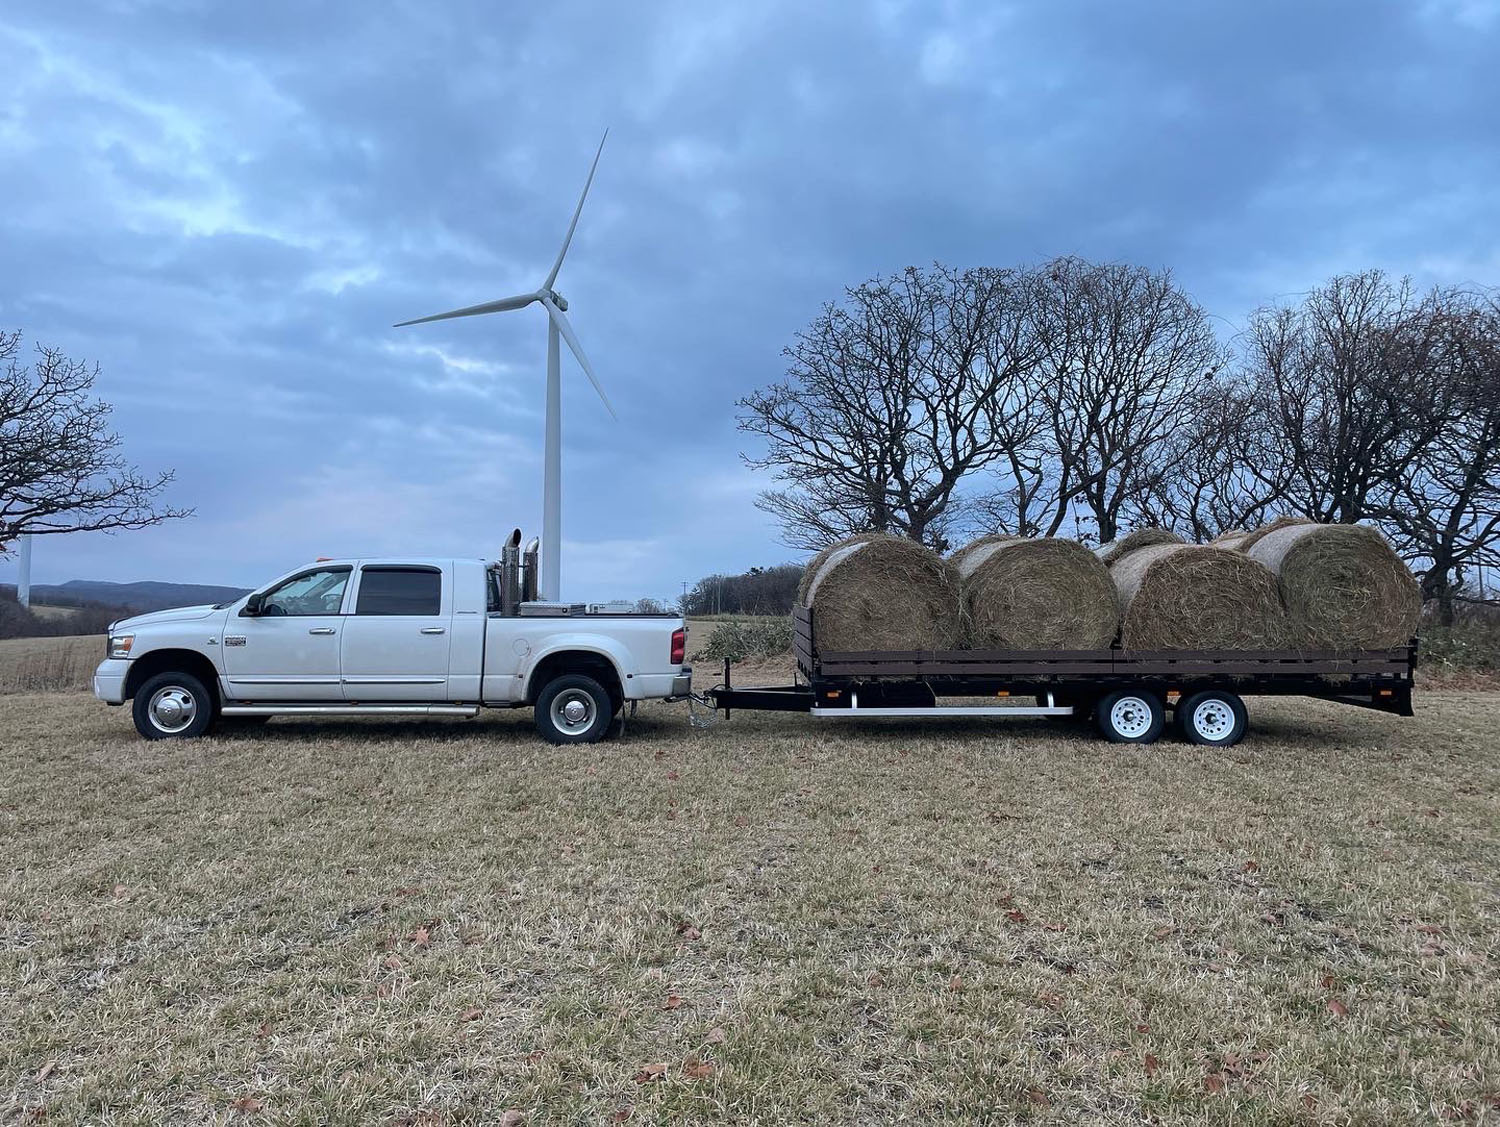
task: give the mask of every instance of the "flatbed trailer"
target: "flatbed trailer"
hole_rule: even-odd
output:
[[[821,719],[960,716],[1013,717],[1094,717],[1105,737],[1116,742],[1150,743],[1162,734],[1169,709],[1180,734],[1191,742],[1222,746],[1239,742],[1246,725],[1243,695],[1306,696],[1410,717],[1418,640],[1390,649],[1347,652],[1293,651],[1130,651],[1116,647],[1100,650],[819,651],[815,644],[813,609],[799,606],[793,609],[793,646],[799,674],[791,686],[734,687],[728,661],[723,684],[707,692],[708,702],[728,715],[737,709],[803,712]],[[941,699],[1035,699],[1035,704],[939,704]]]

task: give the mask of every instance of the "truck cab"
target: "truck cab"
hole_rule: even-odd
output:
[[[590,742],[601,738],[626,702],[684,697],[690,690],[691,669],[685,663],[686,624],[680,615],[636,613],[605,605],[550,603],[535,599],[536,546],[521,552],[516,532],[499,561],[414,557],[325,559],[291,570],[233,603],[156,612],[111,624],[107,655],[94,675],[94,695],[110,704],[132,703],[135,726],[145,739],[186,738],[204,734],[218,722],[255,722],[275,715],[476,717],[482,708],[533,707],[539,734],[555,743]]]

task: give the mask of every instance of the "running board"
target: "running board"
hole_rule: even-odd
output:
[[[847,719],[891,717],[977,716],[986,717],[1067,717],[1075,715],[1075,709],[1070,706],[1045,707],[1037,706],[1016,706],[952,707],[942,706],[920,707],[872,707],[856,706],[840,708],[813,707],[810,711],[811,715],[824,718],[842,718]]]
[[[277,716],[300,715],[352,717],[357,716],[443,716],[473,718],[479,715],[480,707],[448,704],[342,704],[330,705],[314,704],[258,705],[228,704],[219,709],[222,716]]]

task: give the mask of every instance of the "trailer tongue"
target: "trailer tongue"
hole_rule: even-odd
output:
[[[1240,740],[1246,726],[1242,695],[1307,696],[1411,717],[1417,642],[1389,650],[1346,652],[1278,651],[1235,652],[1090,650],[1086,651],[869,651],[819,652],[814,642],[813,609],[798,606],[793,611],[794,645],[799,677],[792,685],[743,688],[733,686],[727,661],[724,684],[708,691],[709,701],[728,715],[734,709],[803,712],[825,719],[958,716],[1025,717],[1095,716],[1103,735],[1114,742],[1151,742],[1161,734],[1170,707],[1180,734],[1192,742],[1226,747]],[[1036,704],[975,705],[974,697],[1007,700],[1034,699]],[[938,704],[940,699],[964,700],[962,704]]]

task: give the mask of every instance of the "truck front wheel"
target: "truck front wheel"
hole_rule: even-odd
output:
[[[140,735],[149,740],[198,737],[206,733],[214,721],[215,705],[212,695],[199,679],[187,673],[167,672],[151,677],[135,691],[132,710],[135,727]]]
[[[609,694],[599,682],[584,674],[565,674],[555,678],[543,687],[534,707],[534,721],[539,734],[551,744],[591,743],[599,741],[607,731],[615,710]]]

